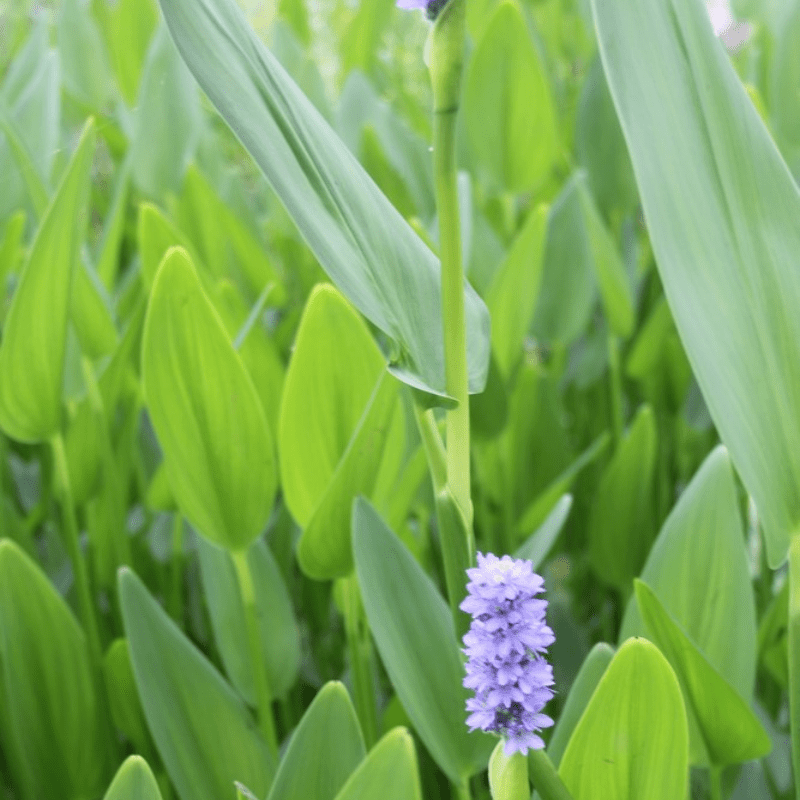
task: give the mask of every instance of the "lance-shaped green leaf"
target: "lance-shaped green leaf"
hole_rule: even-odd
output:
[[[763,519],[770,565],[777,566],[786,556],[791,535],[800,525],[800,275],[796,267],[800,243],[800,193],[720,44],[714,38],[703,7],[693,0],[646,0],[633,4],[619,0],[593,2],[601,54],[612,94],[631,155],[657,263],[674,318],[715,425]]]
[[[69,800],[98,795],[107,780],[107,753],[99,725],[97,695],[85,636],[67,605],[38,567],[10,539],[0,540],[0,666],[2,718],[6,727],[4,739],[9,742],[16,782],[23,798],[62,797]]]
[[[373,748],[339,793],[334,800],[372,800],[379,797],[383,800],[422,800],[415,749],[412,737],[405,728],[397,727],[389,731]]]
[[[269,687],[273,697],[283,697],[295,680],[300,660],[299,633],[287,589],[277,564],[264,540],[257,540],[248,549],[247,556],[255,592],[257,614]],[[251,660],[247,644],[247,631],[244,607],[234,565],[230,553],[200,539],[197,544],[204,592],[217,645],[227,674],[234,685],[248,702],[255,705],[255,694]]]
[[[556,503],[543,522],[523,543],[514,554],[514,558],[530,560],[534,572],[544,560],[550,551],[563,527],[572,506],[573,499],[571,494],[564,494]]]
[[[150,299],[142,342],[142,382],[148,410],[165,456],[170,486],[183,512],[199,532],[218,545],[232,549],[244,549],[264,530],[276,489],[276,468],[272,438],[258,395],[217,314],[204,293],[187,253],[178,247],[169,251],[158,271]]]
[[[456,783],[484,766],[495,740],[482,733],[469,734],[464,721],[467,692],[462,688],[463,666],[448,606],[420,566],[367,501],[359,498],[353,507],[353,538],[356,569],[365,609],[379,652],[395,689],[418,734],[441,769]]]
[[[557,156],[559,146],[554,109],[546,74],[541,64],[529,32],[517,5],[511,2],[501,2],[494,12],[473,53],[465,81],[464,114],[466,130],[473,152],[500,185],[513,192],[531,189],[545,179]]]
[[[756,671],[756,610],[749,570],[749,563],[734,477],[726,450],[720,445],[708,456],[683,493],[664,524],[642,570],[641,579],[656,592],[665,609],[684,630],[718,672],[747,700],[752,695]],[[620,640],[648,633],[635,602],[632,598],[624,617]]]
[[[592,506],[589,523],[589,555],[593,568],[604,581],[627,593],[630,589],[630,582],[639,572],[644,562],[654,534],[651,515],[653,484],[656,462],[656,440],[657,434],[652,408],[643,405],[602,476]]]
[[[686,796],[688,773],[688,737],[686,717],[679,685],[672,668],[654,645],[643,639],[630,639],[620,648],[605,672],[570,740],[560,765],[559,773],[575,800],[675,800]]]
[[[354,157],[253,32],[234,0],[161,0],[164,15],[180,51],[200,85],[264,172],[326,272],[354,305],[401,346],[396,365],[404,380],[441,395],[445,387],[441,306],[440,268],[436,258],[385,198]],[[466,307],[470,390],[481,391],[485,380],[489,353],[489,318],[484,304],[467,285]]]
[[[27,442],[44,441],[59,430],[64,359],[72,277],[86,223],[85,210],[95,138],[94,125],[91,120],[84,128],[79,144],[39,228],[14,296],[3,331],[2,345],[0,349],[0,425],[11,438]]]
[[[232,795],[234,780],[243,780],[261,797],[265,796],[274,774],[274,763],[267,747],[257,732],[255,723],[239,697],[213,666],[185,636],[159,606],[138,578],[129,569],[122,569],[119,576],[119,589],[124,625],[130,648],[134,674],[147,721],[160,755],[182,800],[215,800]]]
[[[311,800],[333,800],[365,755],[365,747],[356,714],[344,685],[331,681],[320,690],[302,718],[283,757],[267,800],[293,800],[300,798]]]
[[[162,800],[162,796],[152,772],[146,761],[138,755],[129,756],[119,769],[113,781],[105,795],[103,800]]]
[[[692,710],[711,764],[719,766],[757,759],[767,754],[772,749],[769,737],[756,716],[736,690],[724,679],[666,610],[651,589],[643,581],[635,580],[635,590],[638,605],[651,636],[670,662],[678,676],[687,704]]]

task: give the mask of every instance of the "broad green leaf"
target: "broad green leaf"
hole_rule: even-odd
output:
[[[581,196],[582,178],[577,174],[566,185],[551,206],[545,243],[544,263],[538,299],[532,326],[533,332],[541,339],[569,344],[579,336],[588,323],[596,294],[596,283],[592,252],[585,225]]]
[[[626,594],[630,592],[630,582],[640,571],[650,548],[653,535],[652,503],[656,461],[657,433],[653,411],[648,405],[639,409],[630,427],[603,473],[596,491],[589,518],[589,557],[594,570],[603,581],[616,587]]]
[[[265,796],[272,779],[275,765],[267,747],[257,732],[255,723],[239,697],[210,663],[165,614],[138,578],[129,569],[122,569],[119,576],[119,589],[123,620],[129,644],[136,682],[149,727],[161,757],[181,800],[215,800],[232,795],[234,779],[244,781],[261,797]]]
[[[272,507],[276,486],[276,469],[273,441],[257,393],[217,314],[202,289],[187,252],[178,248],[168,251],[157,274],[150,299],[142,342],[142,383],[149,413],[165,456],[170,486],[183,512],[200,533],[219,546],[244,550],[263,530]]]
[[[0,245],[0,283],[4,284],[8,275],[15,273],[22,254],[22,244],[27,216],[24,211],[18,211],[6,220],[3,235],[2,245]]]
[[[623,338],[630,336],[635,325],[635,315],[631,291],[623,263],[616,245],[598,212],[593,200],[586,187],[585,181],[581,181],[579,190],[587,236],[593,260],[598,285],[610,327],[613,333]]]
[[[119,0],[112,12],[112,41],[110,45],[111,56],[116,72],[121,93],[128,106],[134,106],[138,97],[143,68],[149,45],[158,21],[156,6],[153,0]]]
[[[152,741],[144,717],[143,711],[135,681],[129,647],[127,639],[121,638],[116,640],[110,645],[103,658],[103,669],[108,695],[109,706],[114,724],[134,746],[138,752],[147,754],[152,751]]]
[[[106,296],[105,289],[93,268],[83,261],[79,261],[75,268],[72,284],[70,318],[75,328],[80,344],[82,353],[90,359],[95,360],[112,354],[116,348],[117,340],[117,333],[110,307],[110,299]]]
[[[281,485],[287,505],[300,526],[308,526],[324,499],[345,455],[358,456],[351,445],[356,435],[367,437],[371,434],[363,425],[365,411],[373,407],[372,400],[386,400],[385,394],[391,390],[391,381],[382,380],[381,396],[373,395],[385,368],[385,361],[362,319],[332,286],[323,284],[314,289],[308,301],[298,328],[294,351],[287,373],[281,405],[278,438],[281,466]],[[363,455],[363,469],[376,473],[382,452],[371,447]]]
[[[37,216],[41,218],[47,209],[49,202],[49,193],[46,179],[39,174],[37,167],[13,120],[4,113],[0,118],[0,129],[4,135],[18,168],[23,178],[30,199]]]
[[[797,88],[800,83],[800,65],[796,56],[800,41],[800,3],[795,1],[785,4],[785,16],[779,29],[777,41],[770,65],[770,83],[769,90],[771,115],[776,138],[786,159],[796,178],[800,172],[800,93]]]
[[[729,458],[724,447],[718,446],[706,459],[681,496],[664,524],[641,572],[641,579],[656,592],[665,609],[684,630],[718,672],[747,700],[752,696],[756,670],[756,613],[738,497]],[[624,616],[620,640],[648,632],[633,598]]]
[[[299,633],[288,593],[278,566],[268,547],[262,540],[257,540],[249,547],[247,556],[255,591],[262,646],[270,691],[275,698],[283,697],[295,681],[300,661]],[[255,705],[252,666],[248,647],[245,613],[234,565],[230,554],[212,544],[201,540],[197,544],[200,560],[202,583],[216,642],[226,671],[233,685],[251,705]]]
[[[548,207],[541,205],[530,213],[498,270],[486,296],[492,320],[492,348],[502,375],[508,379],[523,353],[523,344],[529,328],[537,302],[544,259],[544,245],[548,212]]]
[[[60,424],[62,383],[72,275],[86,222],[85,209],[95,139],[94,124],[90,121],[85,126],[78,146],[40,226],[18,284],[4,328],[0,357],[0,425],[11,438],[26,442],[44,441],[57,432]]]
[[[128,757],[119,769],[107,792],[104,796],[104,800],[162,800],[162,796],[152,772],[146,761],[138,755],[133,755]]]
[[[341,50],[344,73],[350,72],[353,68],[369,73],[379,51],[381,36],[393,13],[393,5],[382,0],[364,0],[356,6],[356,11],[345,32],[341,44]]]
[[[91,3],[87,0],[64,0],[59,9],[57,28],[59,57],[63,73],[63,82],[65,89],[79,101],[93,111],[102,111],[110,92],[109,70],[99,30],[91,13]]]
[[[508,191],[517,192],[534,188],[546,178],[559,153],[559,145],[554,108],[546,73],[541,64],[529,32],[517,5],[511,2],[502,2],[497,7],[477,44],[467,70],[464,94],[464,122],[468,139],[474,154],[497,182]]]
[[[279,16],[286,20],[291,26],[295,34],[303,44],[308,45],[310,41],[311,35],[309,25],[308,13],[305,0],[278,0],[278,10]]]
[[[395,728],[390,731],[377,743],[338,794],[334,800],[372,800],[379,797],[383,800],[422,800],[416,756],[413,739],[405,728]]]
[[[446,603],[422,569],[367,501],[360,498],[355,502],[353,514],[353,549],[364,606],[381,658],[396,691],[417,732],[438,765],[456,783],[485,766],[495,740],[481,733],[468,734],[464,720],[467,692],[462,687],[463,667],[450,612]]]
[[[518,753],[506,757],[504,751],[505,741],[500,740],[493,751],[489,762],[488,773],[490,789],[494,800],[529,800],[530,794],[526,757]]]
[[[445,386],[443,353],[440,280],[438,261],[384,197],[337,136],[257,38],[233,0],[162,0],[162,10],[178,47],[198,82],[266,175],[324,269],[355,307],[401,345],[396,367],[404,380],[441,395]],[[489,351],[487,310],[476,294],[467,286],[466,308],[470,391],[481,391],[485,379]]]
[[[187,251],[195,265],[200,259],[193,245],[177,226],[156,206],[150,203],[142,203],[139,207],[137,222],[137,240],[141,264],[141,274],[146,286],[151,289],[159,267],[167,251],[172,247],[181,247]]]
[[[399,406],[399,384],[389,372],[382,372],[356,429],[343,454],[330,483],[303,532],[297,547],[298,562],[306,575],[319,579],[327,579],[346,576],[353,569],[353,556],[351,548],[350,527],[352,503],[356,496],[371,496],[375,494],[383,464],[389,459],[394,462],[401,456],[401,445],[395,433],[398,421],[402,421],[402,410]]]
[[[75,800],[99,794],[108,778],[108,756],[99,719],[99,705],[85,636],[69,608],[37,565],[8,539],[0,540],[0,662],[2,719],[7,726],[5,734],[18,768],[15,782],[25,800],[55,797]]]
[[[602,677],[605,673],[614,656],[614,649],[608,644],[598,643],[592,649],[584,661],[573,683],[555,726],[547,750],[548,755],[557,768],[561,760],[574,731],[586,709]]]
[[[800,274],[795,267],[800,246],[800,193],[707,21],[705,8],[693,0],[644,0],[633,5],[621,0],[605,0],[593,4],[601,54],[614,101],[631,154],[656,260],[675,321],[716,427],[763,520],[770,566],[776,567],[785,559],[791,535],[800,524]]]
[[[687,705],[692,710],[711,764],[716,765],[734,764],[757,759],[767,754],[772,749],[769,737],[756,716],[742,697],[720,674],[665,609],[651,589],[643,581],[635,580],[637,604],[653,639],[672,665],[680,682]]]
[[[109,209],[104,222],[102,237],[99,244],[96,261],[96,270],[106,289],[112,289],[115,284],[119,268],[120,252],[126,221],[127,203],[130,187],[131,158],[126,158],[117,174]]]
[[[531,561],[534,572],[548,555],[561,531],[572,506],[573,499],[571,494],[564,494],[556,503],[543,522],[525,541],[514,554],[514,558],[527,560]]]
[[[134,136],[131,149],[133,183],[142,193],[153,199],[162,197],[169,191],[178,191],[184,170],[198,143],[203,119],[196,85],[181,59],[164,25],[156,31],[147,53],[139,89],[134,124]]]
[[[675,800],[686,797],[688,778],[688,737],[686,717],[679,685],[671,666],[652,643],[641,639],[629,639],[619,650],[606,670],[570,740],[560,764],[559,774],[575,800]]]
[[[303,716],[283,757],[267,800],[333,800],[365,755],[365,747],[355,711],[345,688],[340,682],[330,682],[321,688]]]

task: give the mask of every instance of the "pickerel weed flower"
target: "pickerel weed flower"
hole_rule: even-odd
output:
[[[396,4],[399,8],[407,10],[420,9],[424,9],[429,20],[435,20],[441,10],[446,4],[448,0],[397,0]]]
[[[544,579],[533,572],[530,561],[477,553],[478,566],[468,570],[468,594],[459,607],[473,617],[470,629],[463,638],[467,660],[464,686],[475,691],[475,696],[467,700],[467,724],[471,730],[480,729],[501,734],[505,740],[504,748],[506,755],[545,747],[537,731],[552,725],[554,720],[540,712],[553,695],[553,670],[544,658],[545,650],[556,639],[545,619],[546,600],[536,598],[544,589]]]

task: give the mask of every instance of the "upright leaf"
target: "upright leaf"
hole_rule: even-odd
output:
[[[162,800],[162,796],[151,770],[146,761],[138,755],[128,757],[119,769],[113,781],[105,795],[103,800]]]
[[[353,547],[358,578],[366,613],[383,662],[393,685],[418,734],[441,769],[457,784],[485,765],[494,741],[482,733],[467,733],[465,705],[467,693],[462,687],[463,667],[448,606],[423,570],[365,499],[357,499],[353,514]]]
[[[234,0],[161,0],[164,15],[180,51],[200,85],[264,172],[324,269],[341,290],[364,315],[399,343],[397,370],[411,384],[441,394],[445,391],[439,264],[436,259],[377,188],[357,161],[252,31]],[[480,391],[485,380],[489,350],[489,321],[485,306],[467,285],[466,304],[470,390]]]
[[[575,800],[674,800],[686,797],[688,773],[688,737],[686,716],[678,682],[669,664],[655,646],[645,640],[631,638],[620,648],[605,672],[570,740],[560,766],[560,775]]]
[[[91,120],[85,126],[78,146],[40,226],[21,276],[4,326],[0,358],[0,425],[11,438],[26,442],[44,441],[57,432],[60,424],[62,383],[72,276],[86,222],[85,209],[95,139],[94,125]]]
[[[234,780],[244,781],[261,797],[265,796],[274,774],[274,763],[267,747],[257,732],[255,723],[239,697],[209,662],[173,623],[131,571],[124,569],[120,571],[119,588],[123,619],[130,648],[136,682],[149,726],[161,757],[182,800],[218,800],[232,795]]]
[[[186,251],[178,248],[169,251],[157,273],[149,304],[142,343],[142,380],[147,406],[166,459],[170,486],[184,514],[204,536],[219,545],[231,549],[244,549],[263,531],[274,500],[277,479],[273,440],[257,393],[217,314],[204,293]]]
[[[800,273],[796,268],[800,242],[800,193],[751,103],[720,43],[715,41],[703,6],[693,0],[646,0],[633,4],[619,0],[594,1],[593,6],[603,63],[634,166],[656,260],[675,321],[713,419],[749,492],[753,495],[764,523],[769,563],[775,567],[785,559],[791,534],[800,527]]]

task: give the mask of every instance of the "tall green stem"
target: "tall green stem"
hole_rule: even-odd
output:
[[[370,652],[371,646],[358,585],[356,576],[352,573],[346,578],[342,579],[342,586],[344,597],[344,616],[346,636],[350,653],[350,661],[355,701],[357,713],[368,750],[377,742],[377,703],[370,665]]]
[[[98,672],[101,666],[102,651],[97,618],[90,587],[87,569],[80,549],[79,532],[73,498],[68,462],[63,437],[58,432],[51,440],[56,480],[61,494],[62,515],[65,545],[72,565],[81,617],[93,663]]]
[[[529,776],[534,787],[543,800],[572,800],[572,796],[560,777],[553,763],[545,751],[537,749],[529,751],[528,762]]]
[[[272,700],[261,641],[256,601],[255,590],[246,550],[240,550],[231,553],[236,572],[244,609],[251,664],[253,675],[259,723],[264,738],[273,755],[277,755],[278,744],[272,709]]]
[[[795,797],[800,800],[800,533],[795,533],[792,538],[789,553],[789,624],[788,637],[789,673],[790,726],[792,750],[792,762],[795,786]]]

